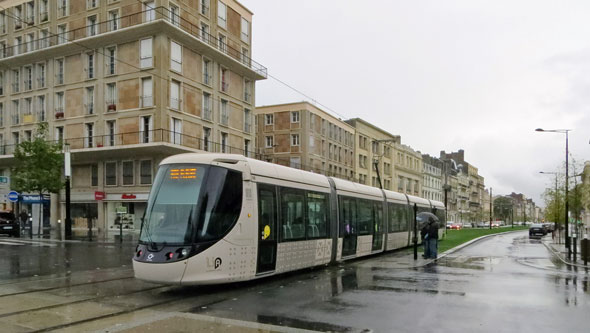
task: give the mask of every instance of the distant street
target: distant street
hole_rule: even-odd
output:
[[[455,332],[471,331],[488,332],[588,332],[590,305],[590,274],[583,270],[575,270],[564,265],[538,240],[529,240],[526,231],[489,237],[425,267],[413,268],[403,267],[407,252],[399,252],[333,266],[304,271],[258,281],[230,285],[195,287],[160,286],[134,280],[130,260],[134,247],[130,244],[121,247],[113,244],[44,242],[0,238],[0,327],[7,331],[22,332],[54,329],[71,332],[93,330],[140,332],[149,329],[183,329],[186,318],[206,318],[201,315],[320,331],[426,332],[430,331]]]

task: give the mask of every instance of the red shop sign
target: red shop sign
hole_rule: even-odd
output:
[[[122,197],[120,198],[125,199],[136,199],[136,195],[134,194],[122,194]]]
[[[95,191],[94,196],[95,196],[95,200],[104,200],[106,195],[105,194],[104,192],[100,191]]]

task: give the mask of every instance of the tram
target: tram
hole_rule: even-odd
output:
[[[413,236],[413,208],[416,204],[419,212],[433,212],[440,218],[441,225],[445,225],[445,207],[441,202],[429,200],[253,159],[240,155],[191,153],[171,156],[161,162],[151,190],[133,262],[135,278],[153,282],[184,285],[225,283],[250,280],[281,273],[360,257],[409,246]]]

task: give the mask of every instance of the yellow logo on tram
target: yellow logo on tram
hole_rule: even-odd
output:
[[[264,227],[263,236],[263,240],[267,239],[270,236],[270,232],[271,230],[269,225],[267,225]]]

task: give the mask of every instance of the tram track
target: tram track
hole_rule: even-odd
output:
[[[0,294],[0,298],[11,296],[27,294],[39,292],[51,291],[52,290],[64,289],[73,287],[77,287],[86,285],[90,285],[102,283],[122,280],[133,279],[133,275],[128,277],[124,277],[111,279],[107,279],[98,281],[94,281],[83,283],[69,284],[66,286],[59,286],[47,288],[38,289],[25,291],[9,293],[5,294]]]

